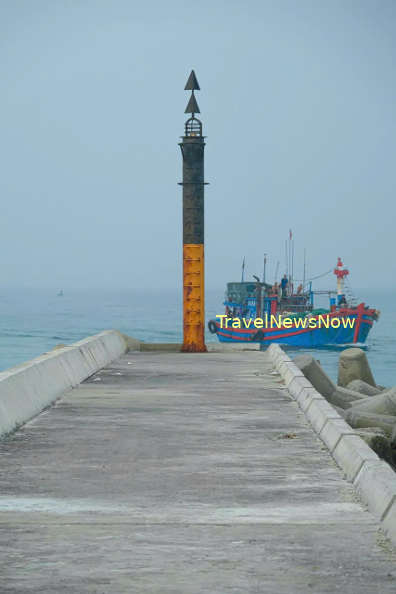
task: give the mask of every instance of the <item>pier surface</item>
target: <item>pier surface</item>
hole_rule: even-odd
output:
[[[255,351],[196,354],[130,352],[86,381],[16,433],[0,443],[1,490],[0,495],[0,593],[81,594],[156,593],[160,594],[247,593],[291,594],[322,593],[394,594],[396,590],[396,555],[371,514],[364,509],[326,449],[306,421],[264,353]]]

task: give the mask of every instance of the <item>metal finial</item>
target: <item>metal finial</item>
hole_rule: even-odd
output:
[[[192,92],[192,94],[190,98],[184,113],[192,113],[192,114],[196,113],[200,113],[200,110],[195,97],[194,92]]]
[[[200,87],[195,74],[194,70],[192,70],[190,74],[186,84],[184,90],[190,90],[192,91],[196,90],[200,90]]]

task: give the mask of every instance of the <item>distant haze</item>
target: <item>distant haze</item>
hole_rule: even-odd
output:
[[[202,88],[196,93],[206,138],[206,287],[221,287],[229,280],[239,280],[242,258],[246,255],[247,275],[262,274],[264,251],[269,254],[267,278],[272,281],[277,260],[280,274],[284,272],[284,243],[291,227],[295,241],[295,276],[302,276],[303,249],[307,250],[308,277],[333,268],[340,254],[351,271],[350,283],[356,287],[379,286],[396,287],[395,229],[396,167],[395,69],[396,7],[394,0],[206,1],[137,2],[130,0],[43,1],[17,0],[0,4],[0,108],[1,130],[0,141],[2,214],[0,220],[1,286],[36,287],[171,288],[181,285],[181,159],[178,143],[186,117],[183,113],[190,94],[182,90],[192,67]],[[321,285],[336,284],[329,277]]]

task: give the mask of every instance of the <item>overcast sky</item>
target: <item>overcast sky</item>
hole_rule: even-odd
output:
[[[0,224],[1,282],[2,286],[93,287],[175,287],[181,282],[181,156],[178,144],[186,117],[184,111],[189,95],[183,89],[190,70],[194,68],[202,90],[197,95],[207,141],[206,154],[206,286],[220,288],[228,281],[239,280],[242,257],[246,255],[248,276],[262,272],[263,252],[269,253],[268,277],[272,280],[277,260],[280,274],[284,272],[284,242],[291,226],[295,241],[295,272],[301,276],[304,247],[307,251],[308,276],[319,274],[334,266],[339,254],[351,270],[350,282],[356,287],[381,286],[396,287],[395,229],[396,173],[395,71],[396,3],[392,0],[254,0],[246,1],[220,0],[139,2],[132,0],[3,0],[0,5],[0,105],[1,215]]]

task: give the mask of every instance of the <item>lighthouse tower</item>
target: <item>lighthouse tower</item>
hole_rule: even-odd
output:
[[[344,281],[345,277],[349,275],[349,270],[344,267],[342,261],[340,257],[338,257],[337,266],[334,270],[334,274],[336,275],[337,279],[337,304],[339,305],[345,300]]]
[[[200,89],[194,70],[192,70],[185,87],[191,94],[185,112],[191,115],[185,123],[185,132],[180,144],[183,162],[183,180],[181,184],[183,188],[183,339],[182,352],[206,352],[204,335],[205,330],[204,285],[204,149],[205,145],[201,121],[194,116],[200,112],[194,92]]]

